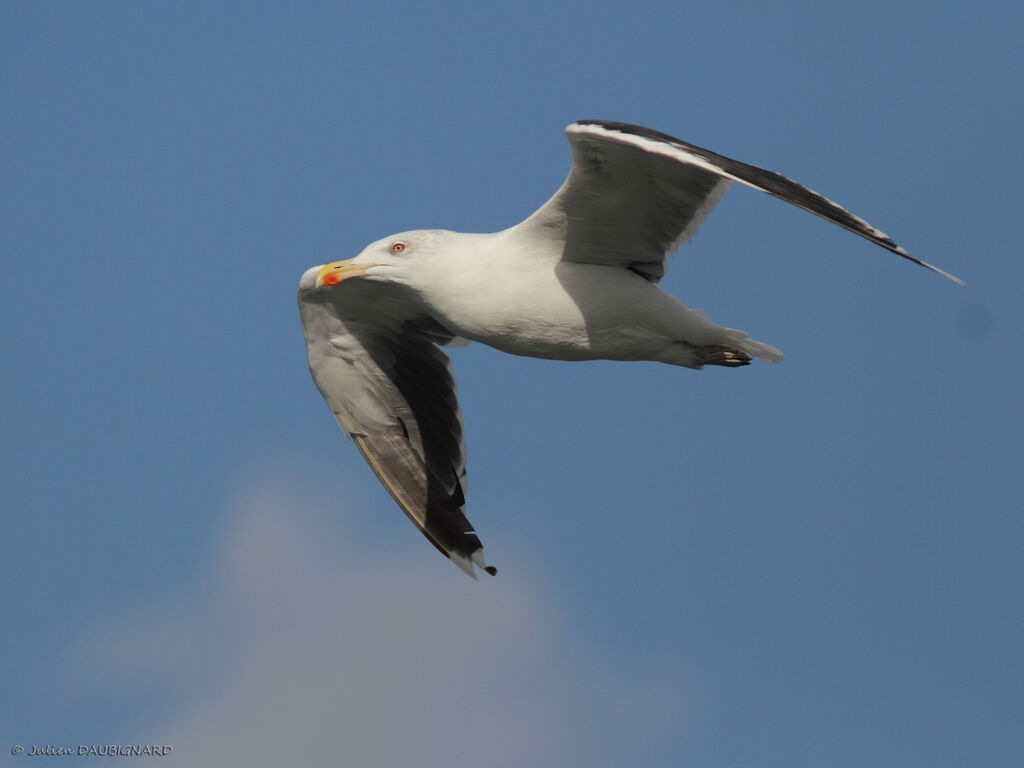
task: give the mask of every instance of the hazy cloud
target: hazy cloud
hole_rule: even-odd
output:
[[[294,482],[266,477],[244,485],[205,575],[160,609],[144,609],[91,637],[89,656],[97,674],[157,686],[180,702],[176,716],[152,727],[180,760],[195,765],[273,765],[416,766],[612,765],[674,754],[682,742],[689,718],[686,693],[679,672],[640,658],[613,658],[570,622],[540,575],[519,573],[474,583],[452,567],[423,567],[423,560],[389,552],[382,563],[367,535],[347,529],[342,516],[318,511],[336,510],[340,500],[301,499],[286,489]]]

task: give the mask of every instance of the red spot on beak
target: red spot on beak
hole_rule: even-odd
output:
[[[327,285],[332,286],[337,284],[340,282],[339,277],[336,272],[330,272],[323,276],[321,281],[322,285]]]

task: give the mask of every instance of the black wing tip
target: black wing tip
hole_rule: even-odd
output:
[[[866,237],[881,246],[911,262],[935,273],[953,282],[962,287],[966,287],[967,283],[960,278],[942,269],[911,255],[902,247],[898,245],[888,237],[879,233],[880,237],[871,237],[855,230],[851,230]]]
[[[891,241],[885,242],[876,240],[875,242],[885,248],[911,262],[935,273],[949,280],[962,287],[967,287],[966,281],[942,269],[911,255],[904,249]]]

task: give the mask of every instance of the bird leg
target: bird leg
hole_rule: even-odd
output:
[[[702,364],[730,367],[738,367],[750,364],[751,358],[746,352],[723,344],[713,344],[693,347],[700,356]]]

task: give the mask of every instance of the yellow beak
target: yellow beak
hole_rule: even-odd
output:
[[[362,276],[370,267],[377,266],[373,264],[352,264],[353,259],[328,263],[321,268],[317,274],[316,287],[319,288],[325,285],[332,286],[350,278]]]

